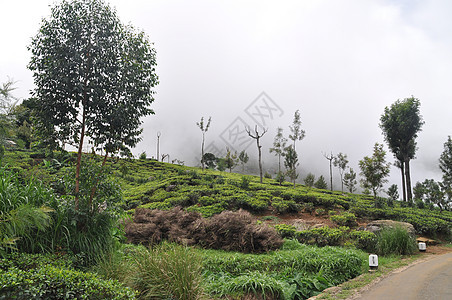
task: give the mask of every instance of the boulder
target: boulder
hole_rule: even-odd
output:
[[[369,231],[375,233],[379,232],[382,228],[388,227],[393,228],[397,226],[401,226],[401,227],[406,229],[410,234],[410,235],[415,236],[415,229],[413,225],[409,223],[390,220],[376,220],[367,224],[365,229],[363,230]]]

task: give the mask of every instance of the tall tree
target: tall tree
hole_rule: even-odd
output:
[[[273,146],[273,147],[269,149],[270,153],[275,153],[275,154],[278,158],[278,173],[282,172],[281,171],[281,158],[284,154],[284,150],[286,146],[287,140],[288,139],[283,136],[283,129],[279,127],[277,129],[277,133],[274,139]]]
[[[202,133],[202,139],[201,158],[201,163],[203,171],[205,167],[205,166],[203,158],[204,158],[204,150],[205,138],[205,134],[208,130],[210,126],[211,121],[211,117],[209,117],[207,124],[204,124],[204,119],[202,116],[200,122],[195,123],[197,124],[197,125],[200,129]]]
[[[442,179],[443,179],[442,184],[444,191],[448,197],[448,202],[452,202],[452,140],[450,135],[447,140],[444,144],[444,149],[441,155],[440,156],[439,162],[439,166],[442,172],[443,172]]]
[[[375,199],[377,199],[377,194],[379,190],[384,186],[382,185],[388,181],[385,178],[389,175],[390,169],[390,164],[386,162],[386,158],[385,157],[386,153],[383,148],[383,144],[376,143],[374,146],[373,156],[369,157],[367,156],[358,162],[361,170],[361,174],[364,178],[361,181],[363,188],[372,190]]]
[[[264,127],[262,133],[260,133],[259,134],[257,124],[255,127],[254,134],[252,133],[251,132],[249,128],[245,128],[246,131],[250,137],[256,140],[256,142],[258,150],[259,170],[260,174],[260,183],[264,182],[263,181],[263,177],[262,160],[262,154],[261,149],[262,147],[260,143],[260,140],[262,137],[267,131]]]
[[[341,179],[341,191],[344,192],[344,186],[343,177],[345,170],[347,167],[349,161],[347,159],[347,155],[342,153],[339,153],[335,158],[334,156],[333,165],[339,169],[339,171]]]
[[[289,146],[285,148],[285,153],[284,158],[285,156],[284,164],[287,170],[286,173],[292,181],[295,188],[295,182],[298,177],[298,175],[296,171],[296,167],[298,166],[298,159],[297,154],[292,145]]]
[[[322,155],[329,161],[330,177],[330,190],[333,191],[333,184],[332,167],[332,163],[335,157],[334,157],[332,153],[331,152],[329,156],[325,154]]]
[[[416,146],[416,139],[421,128],[424,123],[420,114],[420,101],[412,96],[403,100],[398,100],[389,107],[386,107],[380,119],[380,129],[381,127],[385,139],[391,151],[399,162],[399,166],[405,173],[405,181],[401,183],[406,184],[401,188],[406,189],[406,199],[403,200],[412,201],[411,177],[410,172],[410,160],[415,158]]]
[[[52,134],[62,142],[67,142],[78,146],[75,179],[75,201],[78,208],[80,184],[80,171],[82,160],[82,147],[87,136],[97,148],[105,150],[105,160],[109,154],[125,147],[134,147],[140,140],[142,117],[154,113],[149,107],[153,100],[153,87],[158,84],[158,78],[155,73],[156,59],[155,51],[145,34],[121,23],[115,12],[103,0],[71,0],[60,2],[52,8],[50,17],[43,20],[39,33],[33,38],[30,48],[32,57],[28,67],[32,71],[36,87],[32,94],[37,100],[35,114],[38,120],[41,133],[48,135]]]
[[[292,134],[289,135],[289,140],[290,138],[293,142],[293,147],[294,151],[296,151],[296,147],[295,147],[297,139],[298,140],[302,140],[305,136],[305,130],[301,129],[301,119],[299,110],[298,110],[294,113],[294,117],[292,125],[290,126],[289,127]]]

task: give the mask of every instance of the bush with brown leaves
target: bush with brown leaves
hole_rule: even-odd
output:
[[[141,208],[136,210],[133,222],[126,224],[126,235],[130,243],[149,245],[156,244],[166,240],[186,245],[197,245],[211,249],[220,249],[228,251],[238,251],[246,253],[255,253],[264,252],[277,249],[282,245],[283,241],[274,229],[262,224],[258,225],[249,212],[242,210],[236,212],[226,211],[209,219],[202,218],[200,214],[195,212],[187,212],[178,207],[168,211],[152,210]]]

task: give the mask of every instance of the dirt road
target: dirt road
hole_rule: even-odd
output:
[[[411,266],[395,273],[383,279],[353,299],[368,300],[372,300],[376,299],[381,300],[420,300],[428,299],[441,300],[443,299],[452,300],[452,252],[435,256],[423,262]]]

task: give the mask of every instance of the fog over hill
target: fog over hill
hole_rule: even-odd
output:
[[[309,172],[329,178],[329,165],[322,153],[345,153],[355,171],[359,172],[358,161],[372,152],[374,143],[384,143],[378,124],[384,108],[397,100],[413,96],[419,99],[425,124],[419,134],[416,158],[411,165],[413,184],[426,178],[441,179],[438,160],[448,135],[452,135],[452,91],[449,86],[452,81],[452,2],[447,0],[408,1],[404,0],[290,1],[130,1],[112,0],[107,2],[116,8],[120,19],[145,31],[156,48],[160,81],[153,106],[156,114],[144,120],[143,141],[132,151],[137,155],[145,150],[149,157],[156,155],[157,132],[161,132],[160,153],[170,154],[170,158],[184,161],[186,165],[197,165],[201,150],[201,132],[195,124],[203,117],[212,117],[211,127],[206,135],[206,150],[224,152],[227,146],[238,151],[246,149],[251,157],[250,165],[257,155],[255,141],[242,134],[245,127],[263,126],[269,130],[263,138],[264,168],[270,172],[276,169],[277,158],[268,152],[278,127],[282,127],[287,138],[295,110],[300,109],[302,126],[306,133],[305,139],[296,143],[300,161],[299,171],[302,178]],[[0,28],[5,46],[0,49],[0,83],[9,76],[17,80],[16,96],[26,98],[33,87],[31,72],[26,69],[31,54],[25,49],[38,30],[41,18],[48,16],[53,0],[17,1],[4,2],[1,9],[6,12],[0,21]],[[400,171],[392,166],[389,184],[396,183],[400,186]],[[387,154],[388,161],[393,161],[392,153]],[[335,168],[335,179],[340,176]]]

